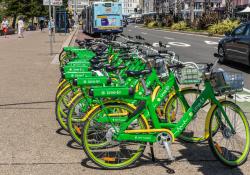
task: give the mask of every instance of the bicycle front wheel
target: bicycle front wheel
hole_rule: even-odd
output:
[[[95,110],[91,114],[86,122],[83,127],[82,138],[83,147],[86,154],[94,163],[103,168],[108,169],[120,169],[128,167],[141,157],[144,151],[146,144],[138,142],[122,141],[121,142],[113,140],[117,132],[119,132],[119,127],[121,123],[117,122],[121,117],[128,117],[135,109],[128,105],[116,103],[111,104],[107,104],[102,107],[99,107]],[[129,125],[128,130],[135,129],[145,129],[146,127],[145,120],[140,117]],[[109,119],[105,122],[103,119],[108,116],[116,120],[112,120],[116,123],[109,122]],[[103,120],[102,122],[99,121]]]
[[[209,144],[215,156],[225,165],[232,167],[238,166],[243,164],[247,159],[249,152],[250,145],[249,124],[245,115],[238,105],[230,101],[221,102],[222,107],[226,114],[229,120],[226,120],[225,116],[222,113],[222,109],[217,106],[213,111],[210,119],[209,128]],[[218,128],[217,132],[213,132],[215,127],[219,127]],[[231,129],[229,122],[231,123],[232,127]]]

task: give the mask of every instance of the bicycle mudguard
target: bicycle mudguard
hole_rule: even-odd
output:
[[[95,87],[90,89],[89,94],[90,96],[97,97],[97,98],[100,97],[128,97],[134,95],[134,89],[130,87]]]
[[[212,117],[214,109],[218,106],[215,104],[213,104],[210,108],[207,114],[205,122],[205,138],[206,140],[209,136],[209,125],[211,117]],[[217,100],[221,103],[224,101],[228,101],[224,99],[222,99]]]
[[[106,85],[111,83],[111,79],[109,77],[103,76],[101,77],[90,77],[78,78],[74,80],[73,79],[73,84],[78,86],[93,85],[91,86],[98,85]]]
[[[64,78],[68,80],[76,78],[90,77],[93,76],[93,72],[68,72],[64,73]]]

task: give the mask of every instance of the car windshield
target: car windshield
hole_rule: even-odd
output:
[[[240,26],[234,30],[235,31],[231,34],[234,36],[236,36],[243,35],[246,27],[246,25],[242,25]]]

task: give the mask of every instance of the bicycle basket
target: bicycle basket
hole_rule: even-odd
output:
[[[165,59],[157,59],[155,62],[155,66],[157,73],[158,76],[162,78],[164,78],[168,76],[168,72],[166,68],[166,64],[164,60]]]
[[[185,67],[179,71],[178,72],[178,77],[180,84],[200,84],[202,80],[202,73],[199,68],[198,70],[196,67],[189,66]]]
[[[218,93],[219,95],[236,93],[237,92],[243,91],[244,84],[244,80],[243,75],[242,73],[230,72],[215,72],[212,74],[212,78],[213,80],[212,85],[214,89],[214,91]]]

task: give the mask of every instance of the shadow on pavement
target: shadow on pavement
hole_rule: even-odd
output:
[[[225,166],[218,161],[214,156],[208,144],[206,143],[201,144],[183,143],[179,143],[184,146],[186,147],[178,151],[181,153],[181,156],[176,158],[178,162],[179,161],[186,161],[190,163],[188,164],[194,165],[198,168],[198,172],[200,172],[205,175],[226,175],[230,174],[237,175],[243,175],[244,173],[238,168],[232,168]]]
[[[70,142],[69,140],[66,146],[70,148],[75,149],[82,150],[82,146],[78,145],[74,140],[70,140]]]
[[[69,132],[68,134],[63,128],[58,128],[56,131],[57,134],[69,136]]]
[[[194,165],[195,169],[197,166],[197,171],[202,174],[205,175],[227,175],[231,174],[236,175],[244,175],[244,173],[238,168],[233,168],[227,167],[221,164],[214,156],[210,150],[210,149],[207,143],[200,144],[190,143],[180,143],[184,148],[180,150],[181,156],[176,157],[175,163],[176,163],[178,167],[178,162],[188,162],[188,164]],[[169,161],[166,156],[166,159],[157,159],[157,157],[155,162],[152,162],[151,158],[151,154],[150,153],[146,155],[144,154],[141,158],[137,163],[125,169],[129,169],[134,168],[141,166],[153,165],[162,167],[166,169],[166,174],[175,174],[175,170],[167,166],[171,165],[171,161]],[[97,166],[91,161],[87,158],[86,158],[82,160],[81,165],[87,168],[89,168],[99,170],[104,170],[104,169]]]
[[[223,64],[225,65],[232,68],[239,70],[248,74],[250,74],[250,67],[246,65],[239,63],[237,63],[232,61],[228,61],[225,63]]]
[[[156,161],[154,162],[152,162],[151,157],[144,155],[139,160],[139,161],[124,169],[129,169],[136,168],[140,166],[152,165],[156,166],[160,166],[166,169],[166,173],[169,174],[174,174],[175,172],[174,170],[166,166],[171,162],[166,159],[156,159]],[[91,165],[92,161],[88,158],[86,158],[82,160],[81,165],[87,168],[99,170],[106,170],[106,169],[99,167],[93,164],[94,165]],[[116,171],[118,170],[113,170]],[[110,171],[109,169],[108,171]]]

